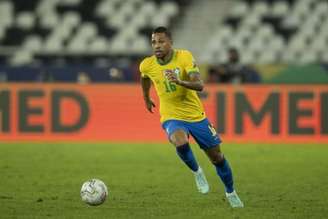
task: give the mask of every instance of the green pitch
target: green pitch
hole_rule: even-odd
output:
[[[0,143],[0,218],[79,218],[106,218],[121,219],[138,218],[142,219],[153,218],[241,218],[327,218],[328,212],[328,145],[258,145],[226,144],[222,146],[234,172],[236,188],[245,205],[244,209],[231,209],[224,197],[223,185],[219,181],[214,170],[203,153],[193,144],[193,149],[206,174],[211,187],[209,195],[201,195],[196,191],[193,176],[177,157],[173,147],[167,144],[110,144],[100,143],[77,144],[21,143],[11,144]],[[103,180],[109,188],[109,198],[103,205],[96,207],[88,206],[81,201],[79,193],[82,183],[91,178],[98,178]]]

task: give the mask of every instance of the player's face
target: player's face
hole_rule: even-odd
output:
[[[169,38],[165,33],[153,33],[152,36],[151,43],[154,55],[158,58],[164,58],[169,52],[172,48],[172,42]]]

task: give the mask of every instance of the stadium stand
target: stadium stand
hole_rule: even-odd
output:
[[[324,0],[265,0],[261,1],[249,0],[241,0],[235,2],[227,15],[224,19],[215,29],[202,55],[202,61],[211,63],[220,62],[224,62],[226,58],[223,54],[230,47],[236,47],[240,50],[243,63],[252,63],[255,59],[257,63],[309,63],[317,61],[328,61],[326,49],[328,46],[328,1]]]
[[[0,1],[0,39],[2,59],[2,63],[7,62],[13,65],[19,65],[31,63],[34,58],[48,60],[56,56],[77,56],[81,54],[96,55],[141,55],[149,52],[148,33],[153,27],[161,25],[170,26],[171,21],[179,14],[181,4],[185,4],[183,0],[170,1],[148,0],[130,0],[126,1],[112,0],[102,0],[98,1],[88,0],[40,0],[28,1],[20,0],[10,1]]]
[[[89,72],[91,81],[111,81],[109,70],[118,69],[123,72],[123,81],[134,81],[138,79],[137,66],[139,59],[150,53],[149,34],[153,27],[161,25],[167,26],[172,29],[176,47],[187,48],[192,51],[200,64],[215,64],[227,62],[226,52],[228,48],[234,47],[239,50],[242,64],[254,63],[259,64],[296,64],[328,62],[328,0],[320,0],[205,0],[199,1],[193,0],[88,0],[0,0],[0,80],[26,81],[31,80],[45,80],[44,72],[54,80],[74,81],[80,72]],[[22,76],[22,71],[29,75]],[[67,76],[63,71],[72,75]],[[24,71],[17,68],[24,67]]]

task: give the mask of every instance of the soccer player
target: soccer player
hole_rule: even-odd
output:
[[[189,136],[191,135],[207,155],[215,167],[217,174],[220,178],[225,186],[226,196],[229,202],[232,207],[243,207],[243,204],[234,189],[232,172],[228,162],[221,151],[220,146],[221,141],[215,130],[206,117],[203,107],[200,100],[197,95],[196,91],[202,91],[204,86],[200,76],[199,70],[190,52],[186,50],[173,49],[171,33],[166,27],[159,27],[154,29],[151,38],[151,44],[154,55],[146,58],[140,63],[141,81],[144,100],[147,110],[152,113],[155,105],[151,98],[149,93],[152,82],[160,99],[160,111],[162,127],[166,131],[169,141],[175,146],[177,154],[186,165],[190,168],[194,175],[197,188],[201,193],[206,194],[209,190],[209,186],[201,167],[198,164],[189,145]]]

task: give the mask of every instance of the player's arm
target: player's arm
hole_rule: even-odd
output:
[[[194,90],[198,91],[202,91],[204,87],[204,84],[202,80],[201,81],[200,73],[198,72],[193,72],[189,73],[189,80],[180,80],[175,73],[171,72],[171,73],[167,75],[167,79],[171,82],[173,82],[177,84],[178,85]]]
[[[149,112],[153,113],[153,112],[152,108],[156,106],[150,97],[150,93],[151,83],[152,83],[149,77],[145,76],[143,77],[141,77],[141,84],[143,93],[143,97],[145,102],[146,107]]]
[[[173,71],[169,73],[169,77],[168,80],[177,84],[184,87],[194,90],[198,91],[202,91],[204,87],[204,84],[200,76],[199,69],[195,63],[195,61],[192,55],[189,51],[185,50],[187,51],[183,51],[182,55],[181,62],[183,65],[184,70],[187,72],[188,76],[189,76],[187,80],[181,80],[177,75],[173,73]]]

